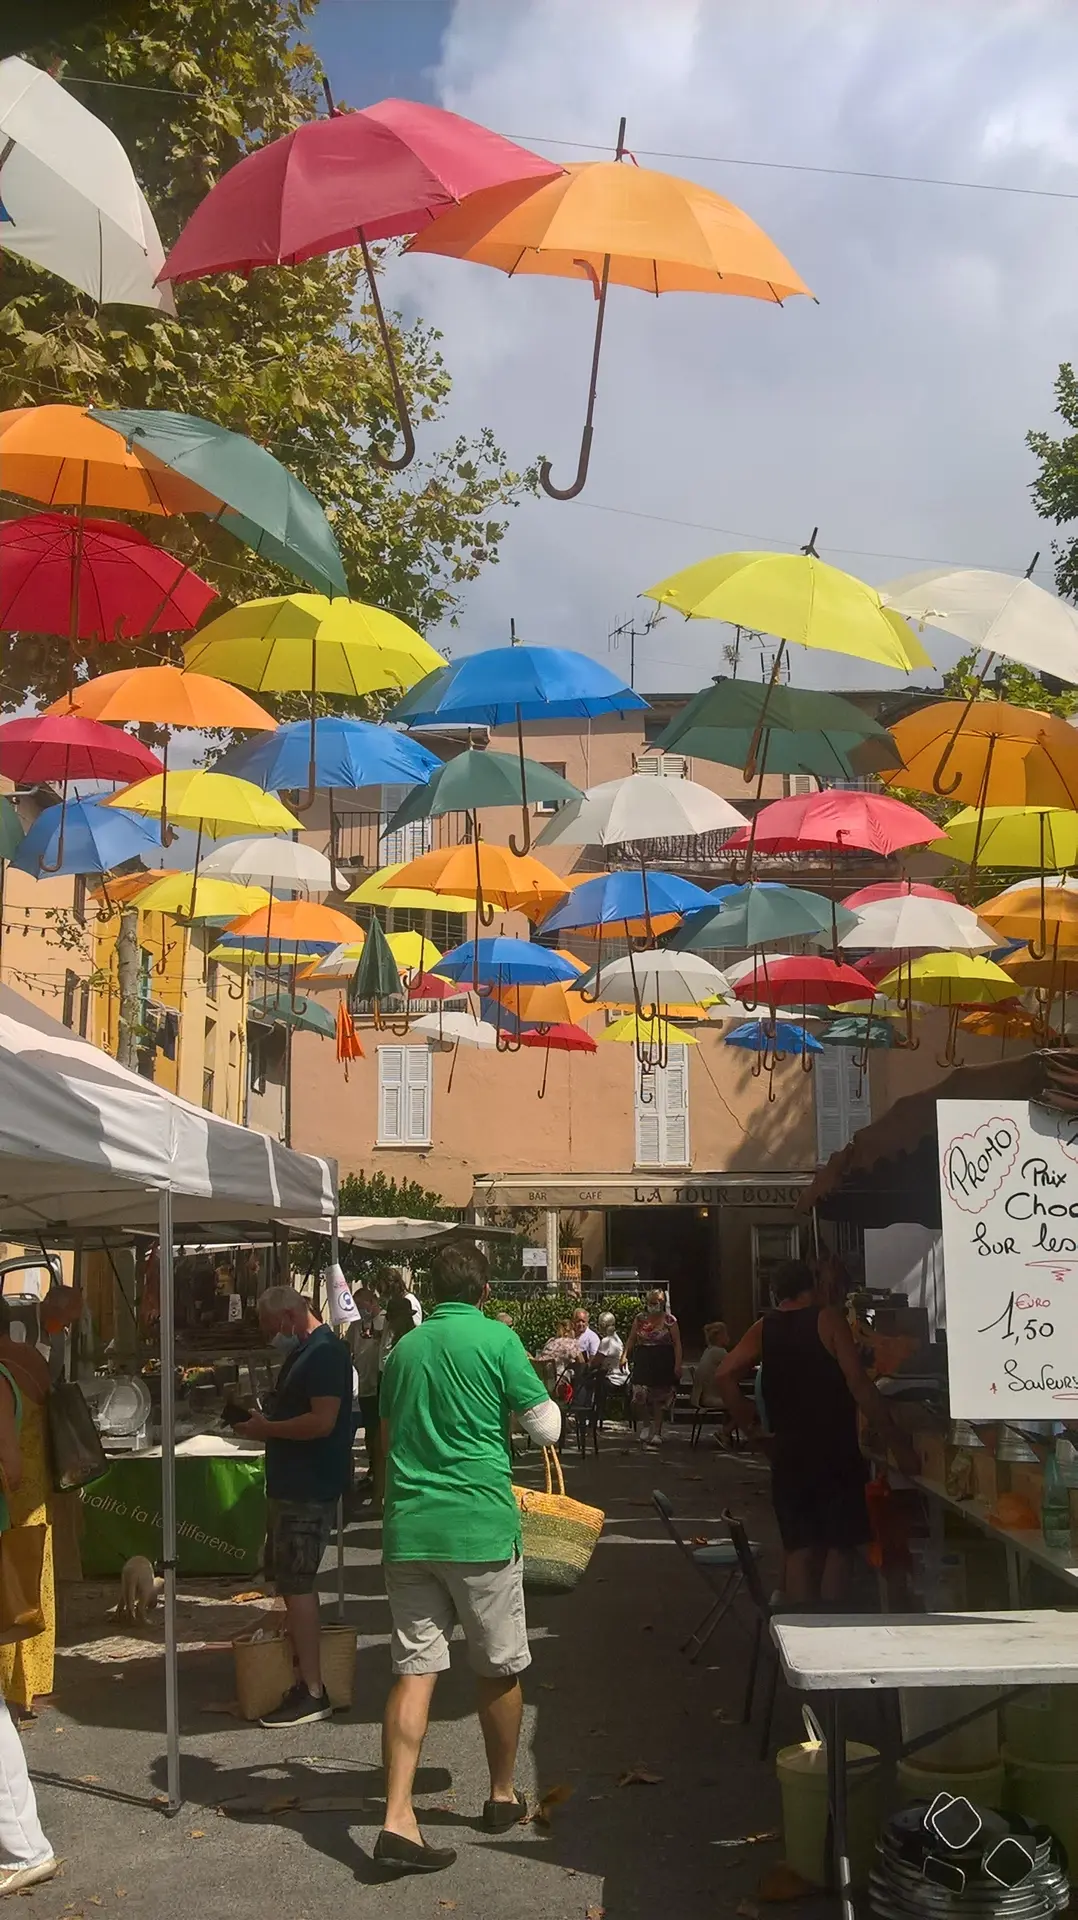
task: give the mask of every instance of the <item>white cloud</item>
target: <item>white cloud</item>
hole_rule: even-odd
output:
[[[775,309],[751,301],[693,296],[644,297],[620,288],[611,292],[590,480],[579,503],[529,502],[516,515],[500,561],[472,590],[454,650],[502,641],[512,614],[527,636],[605,653],[607,629],[631,610],[641,587],[708,552],[770,540],[798,544],[818,523],[824,556],[878,581],[936,558],[1019,568],[1050,536],[1029,505],[1026,428],[1049,423],[1055,366],[1074,351],[1078,306],[1076,203],[641,155],[641,163],[689,175],[740,203],[774,237],[820,298]],[[754,0],[750,8],[702,0],[459,0],[446,39],[438,92],[443,104],[511,134],[547,141],[611,142],[624,112],[630,148],[1024,184],[1078,193],[1078,12],[1047,0],[873,0]],[[415,258],[394,268],[394,293],[440,327],[454,380],[453,427],[490,422],[518,465],[546,451],[561,483],[575,468],[594,321],[593,303],[579,283],[505,277],[451,261]],[[715,670],[724,630],[666,623],[642,647],[641,685],[693,687]],[[795,677],[839,686],[870,678],[835,655],[800,656]],[[590,156],[551,145],[557,158]],[[709,534],[679,520],[730,530]]]

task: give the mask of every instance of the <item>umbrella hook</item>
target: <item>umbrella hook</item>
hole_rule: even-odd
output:
[[[983,688],[988,671],[995,657],[995,653],[988,653],[984,666],[968,697],[964,708],[947,742],[932,778],[932,789],[939,797],[947,797],[955,792],[961,781],[961,770],[948,785],[943,785],[943,773],[956,747],[959,735],[972,707]],[[996,737],[990,736],[990,747]]]
[[[757,765],[769,702],[777,682],[786,644],[785,640],[781,640],[774,659],[770,677],[766,687],[764,698],[750,744],[743,772],[743,781],[749,785],[758,773]],[[759,776],[762,787],[763,768],[759,768]],[[815,552],[810,541],[809,546]],[[766,764],[766,751],[764,758]]]
[[[164,925],[164,916],[162,916],[162,936],[161,955],[159,960],[155,961],[153,969],[155,976],[163,978],[168,969],[168,961],[177,944],[174,940],[166,945]]]
[[[541,1085],[537,1092],[537,1097],[540,1101],[546,1097],[547,1083],[548,1078],[551,1049],[548,1045],[544,1050],[544,1065],[542,1081]]]
[[[243,1000],[245,992],[245,988],[242,978],[237,985],[226,971],[225,983],[228,999],[234,1002],[239,1002]]]
[[[937,1056],[937,1064],[943,1067],[955,1068],[963,1064],[956,1055],[958,1019],[960,1010],[957,1006],[950,1010],[947,1041],[945,1051],[942,1057]]]
[[[61,789],[61,807],[58,834],[56,863],[51,863],[42,856],[39,860],[39,871],[42,875],[58,873],[62,870],[65,840],[66,812],[68,796],[68,770],[70,762],[70,751],[65,749],[65,773]]]
[[[485,902],[483,897],[480,846],[480,831],[474,811],[472,817],[476,875],[476,916],[477,926],[489,927],[494,923],[495,909],[493,904]],[[472,984],[478,989],[478,975]],[[475,961],[478,968],[478,953],[476,947]]]
[[[540,467],[540,484],[549,497],[562,500],[574,498],[583,490],[588,473],[593,435],[593,424],[597,393],[597,383],[611,262],[611,256],[605,253],[601,278],[597,286],[594,270],[586,259],[575,261],[591,281],[597,302],[597,312],[588,401],[576,475],[572,484],[564,489],[554,487],[551,477],[551,463],[544,458]],[[620,121],[614,160],[619,161],[625,156],[625,116]]]
[[[360,230],[359,241],[372,303],[380,335],[393,393],[398,422],[404,439],[404,452],[398,457],[392,459],[372,444],[368,450],[374,464],[384,471],[391,472],[403,471],[412,463],[416,454],[416,443],[410,419],[406,397],[398,369],[392,339],[378,290],[376,270],[364,234]]]
[[[531,820],[528,807],[525,760],[521,709],[518,704],[516,713],[518,756],[521,786],[521,804],[523,843],[519,847],[513,834],[508,837],[508,845],[511,852],[519,857],[529,854],[532,844]]]
[[[777,1095],[774,1082],[774,1060],[767,1069],[768,1087],[768,1092],[767,1096],[768,1104],[774,1104],[777,1099]]]
[[[1039,939],[1038,944],[1029,943],[1029,953],[1032,958],[1039,961],[1047,957],[1048,948],[1046,910],[1045,869],[1045,815],[1043,811],[1038,815],[1039,823],[1039,892],[1040,914]]]

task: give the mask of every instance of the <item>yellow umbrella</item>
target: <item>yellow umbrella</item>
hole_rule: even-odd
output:
[[[274,794],[264,792],[253,784],[231,776],[196,769],[170,774],[167,799],[168,818],[173,825],[196,830],[214,839],[251,830],[273,833],[298,829],[300,823]],[[116,806],[124,810],[151,816],[160,814],[163,776],[154,775],[108,797],[103,804]]]
[[[692,1033],[675,1025],[667,1018],[660,1016],[649,1019],[634,1013],[611,1023],[597,1037],[600,1042],[641,1045],[657,1044],[659,1040],[666,1046],[673,1044],[697,1045],[698,1041]]]
[[[387,944],[399,969],[407,972],[422,973],[430,970],[442,957],[441,952],[432,941],[418,931],[406,929],[387,935]],[[357,939],[340,945],[307,971],[303,977],[309,980],[347,977],[351,974],[362,955],[364,944],[364,935],[359,930]]]
[[[1046,877],[1042,874],[1034,883],[1021,882],[1004,890],[978,908],[978,915],[1003,938],[1028,940],[1033,958],[1044,959],[1050,939],[1063,946],[1078,945],[1078,883],[1063,876]]]
[[[947,1046],[939,1064],[949,1066],[956,1065],[955,1044],[960,1010],[1014,998],[1016,994],[1015,982],[1000,966],[983,956],[964,952],[931,953],[918,959],[909,959],[880,981],[877,988],[878,995],[897,999],[900,1006],[910,1006],[914,1001],[950,1010]]]
[[[1078,812],[1066,808],[1027,806],[969,806],[951,818],[941,839],[931,845],[932,852],[969,864],[975,860],[979,866],[1052,872],[1078,865]]]
[[[140,912],[155,912],[192,919],[216,918],[229,919],[251,913],[268,903],[270,896],[266,889],[211,877],[197,876],[192,890],[190,873],[178,871],[153,879],[136,897],[134,903]]]
[[[391,909],[430,911],[467,915],[475,912],[475,894],[445,895],[428,887],[398,886],[395,881],[406,863],[398,862],[388,864],[369,875],[347,897],[347,902]]]

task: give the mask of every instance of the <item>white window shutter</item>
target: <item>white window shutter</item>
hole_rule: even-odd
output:
[[[663,1128],[662,1111],[663,1091],[658,1070],[644,1074],[635,1062],[635,1164],[639,1166],[658,1166],[662,1164],[662,1134]]]
[[[673,1166],[687,1166],[689,1159],[688,1047],[680,1044],[669,1047],[667,1065],[658,1076],[662,1084],[663,1108],[663,1164]]]
[[[834,1048],[815,1058],[814,1071],[818,1163],[823,1164],[836,1152],[846,1145],[858,1129],[868,1124],[872,1118],[867,1073],[859,1092],[859,1076],[855,1063],[857,1050],[853,1048]]]
[[[380,1046],[378,1050],[379,1107],[378,1118],[378,1140],[380,1144],[394,1145],[403,1143],[405,1136],[404,1076],[405,1072],[404,1058],[406,1049],[398,1046]]]
[[[848,1048],[834,1050],[839,1052],[846,1064],[845,1094],[848,1126],[847,1139],[871,1121],[871,1108],[869,1074],[867,1070],[862,1074],[858,1072],[855,1062],[860,1053],[859,1049]]]
[[[412,1045],[403,1049],[405,1068],[404,1076],[406,1109],[405,1120],[405,1137],[410,1144],[429,1145],[431,1141],[433,1057],[430,1047]]]

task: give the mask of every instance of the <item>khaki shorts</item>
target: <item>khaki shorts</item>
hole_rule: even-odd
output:
[[[393,1625],[391,1648],[393,1671],[400,1676],[440,1673],[450,1667],[449,1641],[456,1624],[462,1629],[472,1670],[482,1677],[502,1677],[521,1672],[530,1665],[523,1590],[523,1559],[518,1554],[508,1561],[494,1562],[399,1561],[385,1564],[384,1571]]]

